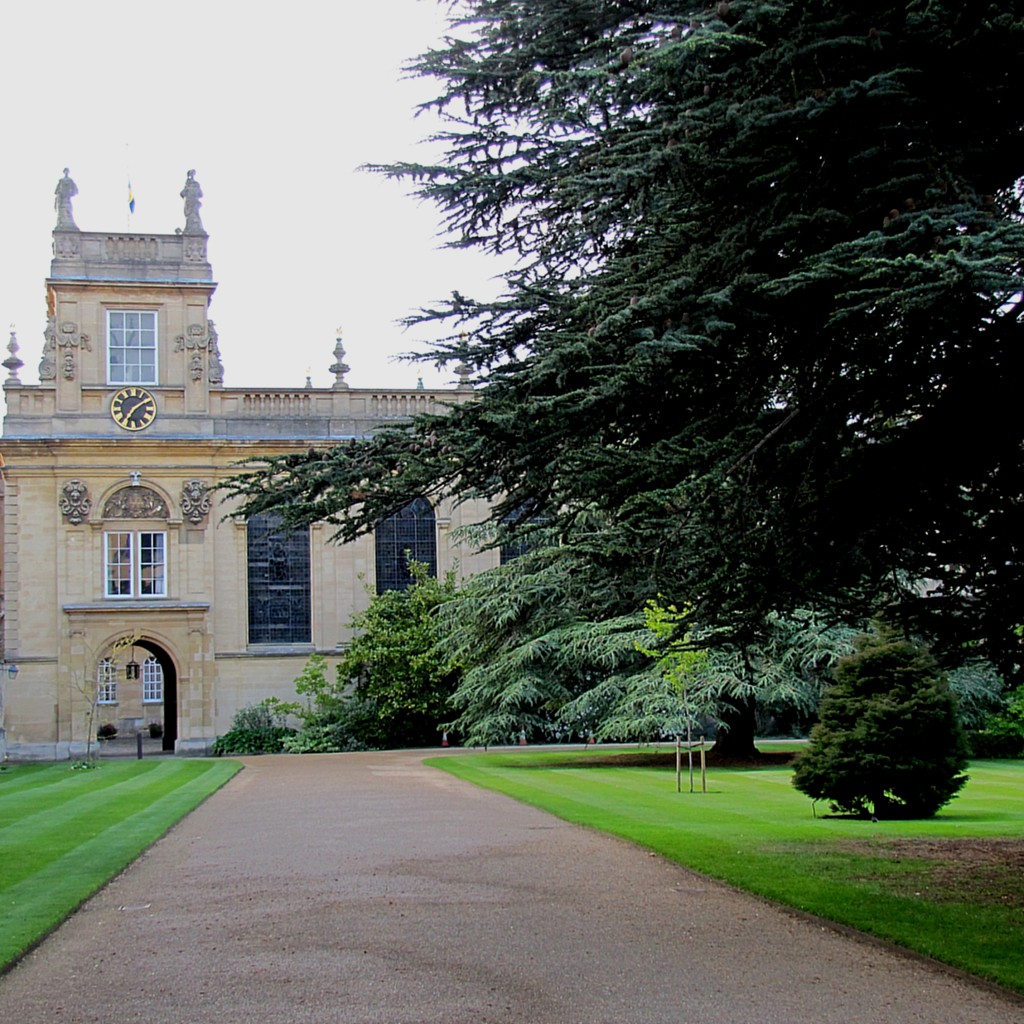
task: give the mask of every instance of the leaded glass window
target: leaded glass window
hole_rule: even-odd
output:
[[[249,642],[253,644],[290,644],[311,642],[310,536],[308,528],[290,529],[283,526],[279,517],[271,515],[258,515],[249,519],[247,529],[248,559],[248,598]]]
[[[382,593],[388,590],[405,590],[414,582],[407,565],[410,558],[426,565],[431,576],[436,576],[437,566],[435,514],[430,504],[425,498],[418,498],[402,510],[381,522],[375,531],[376,593]]]

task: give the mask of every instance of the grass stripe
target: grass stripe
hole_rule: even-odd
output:
[[[236,761],[202,760],[166,760],[145,762],[131,761],[106,764],[96,770],[74,772],[64,765],[43,767],[17,766],[0,777],[0,819],[7,823],[0,833],[0,969],[8,966],[65,918],[86,899],[126,867],[179,820],[232,777],[241,767]]]
[[[932,897],[934,863],[914,858],[894,859],[887,844],[894,840],[979,839],[1024,839],[1024,762],[974,762],[967,787],[935,820],[871,823],[815,815],[811,803],[791,786],[789,768],[766,768],[753,771],[718,769],[709,773],[709,792],[689,794],[685,771],[682,794],[676,792],[674,770],[640,768],[588,767],[577,752],[558,755],[543,751],[523,754],[484,754],[430,759],[426,763],[544,809],[568,821],[614,834],[657,852],[682,865],[770,899],[885,938],[1024,993],[1024,978],[1020,970],[1024,939],[1024,903],[1000,905],[976,899],[971,892],[944,892],[941,902]],[[1007,878],[1015,900],[1021,900],[1024,890],[1019,879]]]

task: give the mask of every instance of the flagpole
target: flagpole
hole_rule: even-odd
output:
[[[125,160],[126,167],[127,197],[126,230],[130,235],[132,227],[132,217],[134,213],[135,202],[131,178],[130,157],[130,152],[129,143],[126,141],[125,146],[126,153]]]

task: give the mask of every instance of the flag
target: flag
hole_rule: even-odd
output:
[[[135,213],[135,200],[131,183],[129,179],[128,186],[128,205],[130,213]]]

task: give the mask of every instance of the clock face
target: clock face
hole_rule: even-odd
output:
[[[157,408],[154,396],[144,388],[136,386],[127,386],[118,391],[113,397],[110,407],[110,413],[115,423],[126,430],[138,431],[146,428],[156,419]]]

